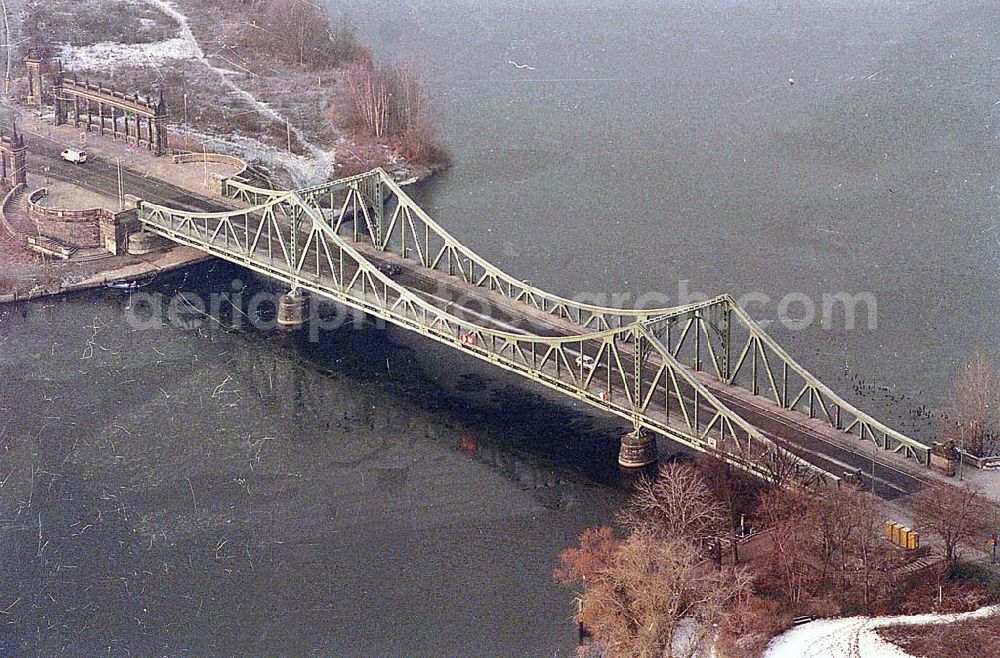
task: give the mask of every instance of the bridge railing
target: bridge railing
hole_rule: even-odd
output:
[[[728,295],[721,296],[650,319],[644,324],[665,342],[666,347],[680,362],[696,371],[702,371],[722,383],[739,387],[756,396],[762,396],[782,410],[802,412],[810,419],[817,419],[833,429],[873,443],[879,448],[904,455],[925,465],[929,464],[931,448],[887,426],[844,399],[797,362]]]
[[[796,411],[924,463],[930,458],[928,448],[886,426],[842,399],[792,359],[727,295],[696,304],[662,309],[615,309],[572,302],[515,279],[465,247],[424,213],[382,169],[295,192],[276,192],[236,182],[231,189],[255,204],[239,211],[216,213],[187,213],[143,203],[139,218],[168,237],[204,249],[272,276],[392,321],[451,345],[464,336],[462,349],[625,417],[704,450],[716,449],[700,434],[698,416],[705,405],[716,411],[707,428],[717,431],[716,445],[735,460],[750,455],[748,446],[756,443],[774,451],[776,446],[709,392],[702,377],[770,399],[782,411]],[[502,331],[452,315],[394,281],[358,251],[364,244],[477,287],[565,322],[567,337],[538,337],[525,330]],[[650,354],[661,367],[643,371]],[[606,375],[603,389],[596,375],[599,366]],[[660,421],[659,415],[669,418],[673,404],[675,421]],[[688,426],[678,434],[677,417]],[[635,361],[630,372],[627,363],[630,353]],[[684,399],[693,404],[686,416]],[[653,378],[647,387],[643,373]],[[741,444],[737,430],[747,437]]]
[[[699,450],[710,452],[762,477],[777,479],[784,476],[774,465],[784,465],[797,479],[820,478],[823,472],[780,447],[723,404],[641,324],[565,336],[543,336],[499,330],[437,307],[384,274],[333,227],[325,216],[294,194],[278,197],[253,212],[189,213],[142,203],[138,217],[148,229],[337,302],[383,318],[625,418]]]
[[[227,196],[243,202],[250,206],[257,206],[265,203],[270,199],[289,193],[284,190],[279,190],[258,186],[246,181],[235,179],[231,177],[224,180],[223,185],[223,194]]]
[[[364,239],[378,249],[392,253],[426,268],[447,274],[469,284],[498,293],[514,301],[528,305],[546,314],[587,329],[598,330],[620,327],[671,311],[673,307],[657,309],[623,309],[585,303],[555,295],[507,273],[463,244],[432,218],[383,170],[378,170],[300,190],[304,200],[318,210],[333,211],[338,232],[358,218],[353,230],[356,239]]]

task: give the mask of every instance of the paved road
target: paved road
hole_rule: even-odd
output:
[[[796,422],[793,418],[777,416],[732,395],[729,387],[722,385],[709,385],[710,390],[723,402],[777,443],[789,449],[813,464],[842,477],[855,478],[863,488],[874,491],[881,498],[891,500],[914,493],[924,485],[922,480],[892,465],[883,455],[873,460],[871,456],[852,451],[833,441],[827,434],[835,430],[819,431]]]
[[[774,413],[760,400],[743,399],[736,388],[704,378],[705,385],[734,411],[777,442],[791,449],[808,461],[831,473],[856,475],[865,488],[872,487],[876,494],[886,499],[892,499],[912,493],[922,486],[921,480],[893,466],[887,457],[872,458],[845,448],[828,434],[834,430],[816,428]],[[403,268],[394,278],[431,303],[473,323],[513,332],[543,336],[565,336],[573,334],[558,323],[523,314],[516,303],[498,304],[496,299],[487,299],[483,290],[463,284],[457,280],[443,282],[396,258]],[[28,162],[29,168],[36,173],[48,165],[50,177],[79,185],[85,188],[113,196],[119,191],[116,164],[95,157],[83,165],[68,164],[59,157],[64,145],[32,132]],[[123,168],[123,176],[127,191],[155,203],[190,211],[214,212],[228,210],[221,204],[183,189]],[[375,262],[392,259],[362,244],[358,248]],[[600,348],[598,341],[585,341],[581,347],[584,354],[596,356]],[[705,406],[705,417],[710,419],[712,410]]]
[[[781,415],[770,409],[763,397],[748,401],[738,394],[741,390],[706,377],[700,379],[718,399],[773,440],[826,471],[843,477],[856,478],[860,485],[887,501],[914,493],[925,484],[923,480],[893,465],[891,455],[880,455],[875,458],[846,448],[830,434],[840,434],[836,439],[849,436],[829,428],[818,428],[799,421],[798,414],[793,416]],[[500,330],[540,336],[567,336],[572,334],[563,327],[519,314],[516,309],[498,305],[495,299],[486,300],[482,290],[456,282],[442,285],[441,281],[431,277],[404,261],[393,258],[404,269],[393,278],[434,304],[464,319]],[[359,250],[376,263],[390,260],[367,245],[359,245]],[[581,351],[596,358],[601,346],[598,341],[584,341]],[[706,405],[703,418],[711,418],[714,411]]]
[[[38,133],[28,132],[28,168],[31,173],[74,184],[87,189],[114,197],[118,197],[118,176],[116,163],[89,155],[87,162],[81,165],[65,162],[59,155],[64,148],[63,144]],[[181,188],[132,170],[122,166],[125,193],[135,195],[151,202],[189,211],[210,212],[226,211],[230,209],[218,202],[192,193]],[[43,171],[47,165],[48,172]]]

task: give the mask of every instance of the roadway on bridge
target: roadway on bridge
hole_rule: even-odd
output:
[[[810,421],[805,414],[785,412],[765,398],[752,396],[741,388],[720,382],[704,373],[700,380],[716,397],[774,441],[828,472],[857,480],[861,486],[889,501],[914,493],[926,482],[894,465],[883,456],[876,457],[852,451],[843,445],[845,439],[861,442],[846,433],[838,432],[816,420]],[[436,306],[470,322],[509,332],[540,336],[569,336],[587,331],[582,328],[571,329],[554,317],[527,313],[528,308],[482,288],[475,288],[458,280],[432,274],[397,256],[376,250],[366,243],[353,243],[356,249],[374,263],[396,263],[402,270],[393,278]],[[593,358],[597,356],[601,347],[599,340],[583,341],[583,353]],[[715,411],[705,404],[706,419]]]
[[[912,493],[924,485],[920,479],[894,466],[881,457],[877,459],[851,451],[830,434],[836,431],[826,427],[800,422],[767,406],[767,400],[758,397],[752,398],[742,390],[705,376],[700,379],[716,397],[778,444],[788,447],[808,461],[831,473],[856,476],[865,488],[872,487],[876,494],[886,499],[892,499]],[[569,336],[587,331],[550,316],[526,312],[528,308],[494,293],[436,273],[432,274],[399,257],[379,251],[364,243],[353,243],[371,262],[394,262],[402,268],[393,278],[432,304],[471,323],[527,335],[546,336]],[[96,158],[81,166],[63,161],[59,154],[65,146],[40,134],[32,133],[27,165],[36,174],[48,167],[48,176],[114,197],[118,192],[117,164]],[[133,194],[151,202],[188,211],[221,212],[232,208],[123,166],[123,176],[126,193]],[[583,341],[582,352],[594,358],[601,348],[599,341]],[[704,406],[706,418],[714,411]]]

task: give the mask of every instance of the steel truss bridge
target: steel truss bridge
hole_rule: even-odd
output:
[[[726,294],[698,304],[658,309],[618,309],[579,303],[547,292],[509,275],[461,243],[419,207],[384,170],[378,170],[294,191],[264,189],[238,180],[225,181],[224,192],[242,207],[228,212],[191,212],[140,201],[137,205],[138,219],[145,229],[281,281],[289,286],[389,321],[630,421],[636,431],[661,435],[702,452],[712,453],[762,478],[835,481],[843,474],[825,463],[816,464],[796,446],[800,436],[843,440],[845,434],[926,465],[930,448],[890,428],[843,399],[796,362]]]

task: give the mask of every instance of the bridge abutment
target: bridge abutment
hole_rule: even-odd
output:
[[[651,432],[643,428],[638,428],[622,436],[618,461],[620,466],[627,468],[641,468],[654,463],[658,460],[658,454],[655,435]]]
[[[292,330],[300,327],[305,323],[307,316],[307,309],[309,301],[309,295],[307,291],[299,289],[294,289],[288,293],[283,295],[279,299],[277,313],[277,323],[280,328]]]

